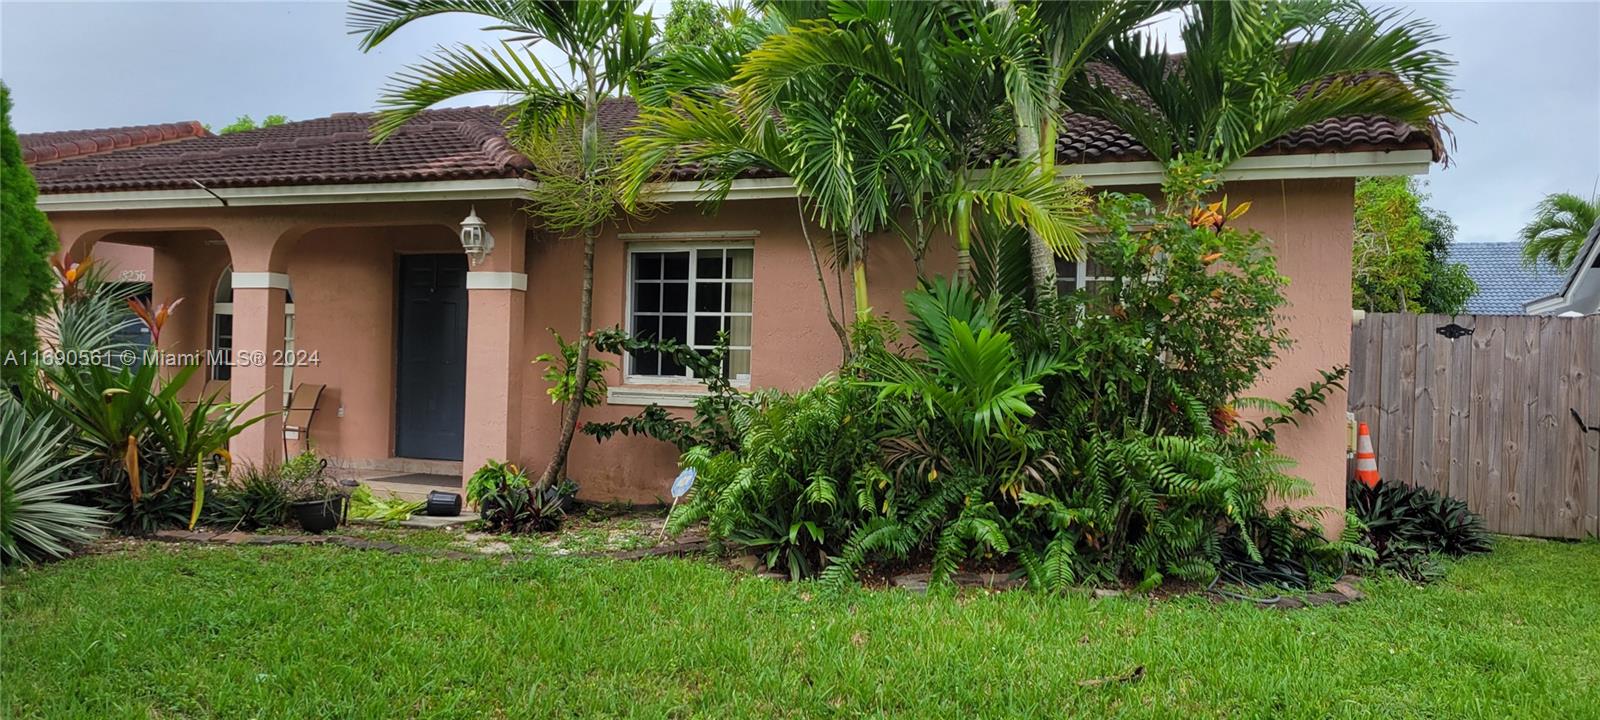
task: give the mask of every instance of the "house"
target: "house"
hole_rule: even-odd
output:
[[[1531,267],[1523,263],[1523,244],[1516,242],[1479,243],[1458,242],[1451,245],[1448,259],[1449,263],[1462,263],[1477,288],[1476,293],[1468,299],[1462,311],[1466,314],[1507,315],[1522,315],[1526,303],[1555,291],[1561,286],[1562,272],[1543,260]]]
[[[1529,314],[1547,314],[1565,316],[1579,316],[1600,313],[1600,221],[1590,231],[1573,264],[1554,291],[1544,296],[1535,298],[1527,302],[1524,307]]]
[[[311,438],[320,452],[358,464],[407,463],[464,478],[487,458],[542,464],[557,441],[558,415],[530,358],[555,348],[547,327],[572,336],[580,290],[581,243],[542,232],[523,210],[530,162],[508,145],[495,109],[459,108],[427,111],[382,145],[369,143],[370,115],[350,113],[217,137],[203,136],[35,161],[40,203],[73,256],[123,245],[149,249],[155,301],[185,300],[161,338],[170,353],[232,350],[232,363],[208,363],[208,377],[231,380],[231,396],[242,401],[262,393],[267,409],[281,408],[281,388],[302,381],[327,385]],[[595,326],[621,325],[705,344],[721,328],[733,337],[733,378],[740,387],[799,390],[838,366],[838,346],[822,311],[792,184],[783,177],[741,179],[717,214],[698,206],[697,182],[689,174],[661,186],[663,209],[647,219],[620,222],[599,240],[595,266]],[[1438,157],[1429,133],[1381,118],[1359,117],[1325,122],[1289,134],[1229,169],[1229,198],[1254,204],[1242,221],[1272,237],[1289,284],[1287,327],[1297,341],[1255,393],[1279,398],[1349,360],[1353,187],[1358,176],[1424,174]],[[676,449],[641,437],[601,443],[579,436],[569,465],[584,498],[652,502],[663,498],[675,469]],[[1162,169],[1134,140],[1097,118],[1074,116],[1064,126],[1057,149],[1062,174],[1080,175],[1094,188],[1156,193]],[[1280,434],[1282,447],[1316,489],[1313,504],[1343,508],[1346,433],[1341,393],[1317,416]],[[670,361],[634,356],[609,373],[606,404],[584,412],[589,420],[619,419],[650,403],[687,408],[697,385]],[[874,308],[895,314],[915,275],[900,243],[876,243],[867,264]],[[282,453],[282,423],[275,417],[248,429],[232,443],[236,457],[259,460]],[[492,252],[476,266],[462,253],[461,222],[472,213],[483,220],[494,241]],[[619,133],[636,113],[631,101],[607,104],[604,125]],[[946,274],[955,267],[951,242],[938,242],[928,267]],[[1076,268],[1063,266],[1064,286],[1083,281]]]

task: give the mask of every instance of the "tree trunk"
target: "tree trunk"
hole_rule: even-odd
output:
[[[1035,306],[1042,306],[1055,297],[1055,253],[1033,229],[1029,228],[1028,233],[1031,279]],[[1018,155],[1021,161],[1032,166],[1034,172],[1044,172],[1040,144],[1040,129],[1033,118],[1017,117],[1017,137]]]
[[[797,194],[796,200],[801,230],[809,252],[822,296],[825,312],[829,323],[838,337],[841,344],[842,362],[848,362],[852,354],[849,335],[834,311],[818,254],[809,233],[801,199]]]
[[[558,445],[553,456],[539,478],[537,487],[542,489],[559,482],[565,476],[565,466],[583,404],[582,399],[588,380],[592,322],[592,302],[594,271],[594,253],[598,228],[587,228],[584,234],[584,260],[580,307],[580,323],[578,337],[578,353],[574,371],[576,383],[576,397],[564,409]]]
[[[971,281],[972,264],[971,253],[971,206],[968,200],[962,199],[959,203],[956,213],[955,226],[957,251],[955,275],[958,282],[967,283]]]
[[[859,230],[852,228],[851,237],[849,241],[849,252],[853,275],[854,295],[857,322],[864,322],[870,319],[870,307],[865,262],[865,239]]]

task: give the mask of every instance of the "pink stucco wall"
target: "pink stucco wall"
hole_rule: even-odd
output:
[[[109,272],[112,279],[134,282],[149,282],[153,279],[154,259],[154,250],[150,247],[107,242],[101,245],[96,254],[97,259]]]
[[[595,325],[601,327],[624,323],[626,245],[617,232],[663,234],[696,231],[755,231],[752,387],[801,390],[839,365],[838,342],[826,319],[792,199],[728,202],[714,218],[684,206],[607,234],[598,245],[596,264]],[[1348,362],[1353,181],[1343,180],[1233,183],[1226,188],[1231,202],[1254,202],[1243,224],[1260,230],[1274,241],[1281,271],[1290,278],[1286,323],[1297,343],[1267,375],[1255,394],[1278,399],[1318,377],[1317,370]],[[570,472],[582,482],[584,497],[654,502],[662,498],[675,470],[675,450],[661,443],[637,438],[617,438],[600,445],[581,435],[573,450]],[[526,329],[527,357],[555,350],[546,327],[553,327],[569,337],[575,331],[581,246],[577,242],[545,238],[529,247],[529,292]],[[1315,493],[1302,503],[1342,508],[1345,464],[1344,395],[1330,397],[1329,410],[1281,434],[1282,450],[1299,461],[1298,473],[1312,484]],[[891,235],[874,243],[869,258],[869,283],[874,311],[903,318],[900,295],[916,281],[907,250]],[[554,444],[555,411],[537,380],[525,386],[523,448],[528,460],[544,459]],[[950,273],[954,252],[947,240],[936,240],[928,262],[930,272]],[[637,407],[607,406],[585,411],[584,419],[610,420],[638,411]],[[621,384],[621,371],[612,369],[607,379],[614,386]],[[673,242],[656,236],[647,242]],[[814,241],[824,236],[813,227]]]
[[[133,256],[149,251],[156,301],[187,297],[163,339],[169,349],[202,349],[209,344],[211,298],[223,267],[287,273],[296,307],[297,348],[318,351],[318,364],[297,369],[295,381],[327,384],[312,438],[322,454],[349,459],[387,459],[394,450],[395,257],[407,253],[460,251],[454,230],[468,203],[426,203],[61,214],[52,218],[66,245],[78,249],[97,242],[141,245]],[[500,246],[479,271],[526,272],[528,289],[471,290],[466,474],[483,458],[501,456],[537,467],[550,455],[559,417],[531,358],[556,349],[547,327],[571,337],[576,331],[582,243],[524,231],[525,220],[511,202],[476,202],[478,213],[492,223]],[[694,242],[672,234],[714,231],[754,233],[752,387],[799,390],[838,366],[839,344],[826,319],[793,199],[732,201],[711,217],[693,205],[675,204],[651,218],[608,230],[597,245],[594,317],[597,328],[624,323],[627,243],[618,234],[649,235],[634,242]],[[1232,202],[1254,202],[1243,223],[1261,230],[1275,242],[1281,271],[1291,279],[1286,321],[1296,341],[1256,392],[1278,398],[1348,359],[1353,180],[1235,182],[1226,188]],[[648,439],[618,438],[603,444],[579,435],[569,465],[586,498],[648,502],[660,501],[675,470],[676,449]],[[1309,504],[1343,507],[1345,398],[1340,393],[1322,414],[1281,434],[1283,451],[1300,461],[1299,473],[1317,489]],[[877,238],[869,255],[869,281],[874,311],[903,318],[900,295],[915,283],[908,253],[896,237]],[[936,239],[928,260],[929,272],[950,273],[954,255],[949,239]],[[604,406],[585,411],[584,420],[611,420],[639,411],[638,406]],[[272,451],[272,429],[248,440],[256,453]],[[256,373],[254,383],[281,391],[281,374]],[[270,307],[276,293],[262,290],[252,307]],[[268,342],[271,326],[254,329],[256,342]],[[621,370],[611,370],[607,381],[622,386]],[[813,240],[822,244],[825,234],[812,227]]]

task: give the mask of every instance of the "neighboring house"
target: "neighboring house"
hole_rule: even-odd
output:
[[[1511,315],[1523,315],[1525,303],[1555,291],[1561,286],[1562,271],[1543,260],[1531,268],[1523,263],[1523,244],[1515,242],[1481,243],[1457,242],[1450,246],[1448,262],[1465,264],[1468,275],[1476,285],[1477,291],[1465,304],[1462,314]]]
[[[465,476],[488,458],[510,459],[539,468],[557,442],[558,413],[530,359],[555,348],[547,327],[572,337],[580,291],[582,243],[540,230],[523,210],[530,162],[507,144],[497,113],[486,107],[427,111],[380,146],[368,142],[370,115],[345,114],[224,136],[195,138],[37,164],[41,205],[74,255],[115,244],[151,248],[156,302],[186,298],[161,338],[176,353],[231,346],[234,366],[208,368],[210,377],[229,376],[233,398],[244,400],[264,392],[267,408],[280,408],[285,344],[296,349],[294,381],[327,384],[311,438],[320,452],[356,463],[399,463],[406,458],[430,458],[432,468]],[[719,329],[729,332],[735,350],[730,369],[739,387],[798,390],[838,367],[839,347],[824,315],[791,183],[783,177],[740,180],[717,214],[705,213],[691,173],[661,187],[662,209],[646,220],[623,221],[601,237],[595,261],[594,324],[657,332],[704,345]],[[1296,341],[1253,394],[1281,398],[1349,358],[1353,190],[1356,177],[1426,173],[1437,155],[1429,134],[1383,119],[1351,118],[1299,130],[1230,168],[1229,199],[1255,207],[1242,221],[1272,237],[1288,287],[1287,327]],[[645,438],[619,438],[602,444],[579,436],[569,466],[585,498],[652,502],[663,498],[676,468],[676,449]],[[1137,143],[1100,120],[1075,115],[1066,122],[1057,148],[1062,173],[1080,175],[1094,188],[1156,193],[1163,169]],[[1346,438],[1342,394],[1311,420],[1280,433],[1282,447],[1316,489],[1308,503],[1343,508]],[[695,398],[696,384],[678,367],[653,356],[629,358],[608,374],[610,395],[586,420],[614,420],[654,402],[683,409]],[[873,245],[867,269],[875,310],[901,316],[901,296],[915,281],[903,244],[887,239]],[[236,458],[259,460],[281,453],[281,421],[275,417],[249,428],[232,442]],[[459,241],[461,221],[472,212],[486,221],[495,246],[480,266],[470,266]],[[605,110],[606,129],[619,133],[636,113],[631,102],[617,101]],[[955,264],[950,241],[942,239],[929,259],[930,271],[949,274]],[[1064,266],[1064,280],[1085,274]]]
[[[1600,313],[1600,221],[1589,232],[1572,266],[1555,290],[1547,295],[1526,302],[1525,309],[1530,314],[1548,314],[1566,316],[1580,316]]]
[[[167,151],[173,151],[172,145],[187,139],[212,136],[198,120],[185,122],[111,128],[18,134],[24,163],[35,168],[68,159],[101,156],[121,150],[137,147],[149,149],[155,146],[165,146]],[[112,278],[129,282],[148,282],[153,268],[153,253],[150,248],[127,245],[108,245],[96,253],[97,259],[109,269]]]

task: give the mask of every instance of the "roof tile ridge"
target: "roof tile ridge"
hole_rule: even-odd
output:
[[[465,119],[454,122],[454,130],[463,137],[475,143],[484,154],[501,167],[508,167],[523,171],[532,170],[534,166],[531,160],[512,146],[506,134],[504,125],[496,127],[477,119]]]

